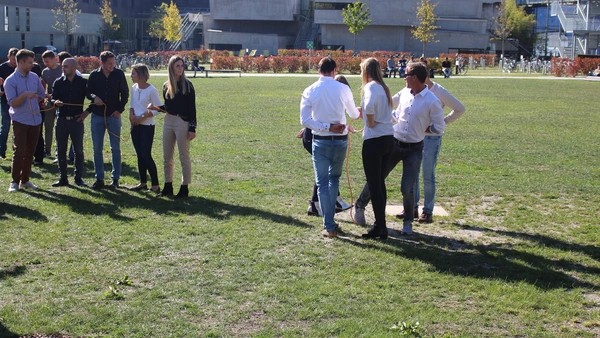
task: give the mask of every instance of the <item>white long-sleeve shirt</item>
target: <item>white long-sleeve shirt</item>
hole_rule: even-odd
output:
[[[130,103],[130,108],[133,109],[135,116],[141,116],[146,113],[149,102],[156,106],[161,106],[162,104],[160,97],[156,88],[152,85],[144,89],[140,89],[136,82],[132,87]],[[151,110],[153,116],[145,119],[139,124],[146,125],[155,125],[154,116],[160,112]]]
[[[433,82],[434,85],[429,89],[441,102],[443,107],[450,107],[451,111],[444,119],[446,125],[455,121],[463,114],[466,110],[465,106],[442,86],[435,82]]]
[[[303,126],[312,129],[313,135],[328,136],[347,135],[347,128],[342,134],[330,132],[329,129],[331,124],[342,124],[346,125],[346,117],[344,111],[345,110],[351,118],[355,119],[359,117],[360,113],[356,107],[352,93],[348,86],[337,81],[333,77],[327,76],[322,76],[314,83],[305,89],[302,95],[300,106],[300,121]]]
[[[405,88],[393,97],[394,102],[400,102],[396,111],[396,118],[398,122],[394,127],[394,136],[397,140],[408,143],[416,143],[422,141],[425,136],[425,131],[429,127],[433,135],[442,135],[445,129],[444,114],[441,101],[426,87],[414,96],[410,88]]]

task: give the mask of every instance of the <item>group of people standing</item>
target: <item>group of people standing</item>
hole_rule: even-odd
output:
[[[323,236],[334,237],[342,230],[334,221],[335,205],[343,163],[346,155],[348,132],[345,111],[353,120],[362,117],[364,121],[362,159],[367,182],[354,207],[356,223],[366,225],[364,209],[371,199],[375,218],[372,228],[363,237],[369,239],[386,239],[388,235],[385,211],[387,201],[386,178],[399,162],[403,162],[401,188],[405,213],[397,216],[403,219],[402,234],[413,234],[412,225],[416,218],[421,222],[432,222],[435,188],[435,166],[446,124],[456,120],[465,111],[465,107],[441,86],[429,80],[427,62],[412,62],[407,65],[405,77],[406,87],[393,96],[383,80],[381,66],[376,58],[368,58],[361,63],[362,86],[360,107],[356,107],[349,87],[335,81],[336,63],[329,56],[319,62],[319,80],[304,90],[300,106],[300,117],[302,125],[312,130],[313,135],[312,150],[317,192],[323,217]],[[418,179],[422,160],[425,185],[425,206],[422,216],[418,217],[419,186]],[[452,111],[448,116],[444,117],[444,105],[451,107]]]
[[[34,153],[41,138],[42,116],[45,110],[46,121],[56,119],[55,129],[56,149],[60,178],[52,187],[69,186],[66,156],[69,138],[73,147],[75,167],[74,176],[76,185],[85,187],[83,157],[84,121],[91,114],[90,130],[92,135],[95,181],[90,188],[98,190],[104,188],[104,161],[103,152],[105,135],[108,131],[112,157],[111,188],[118,188],[121,175],[121,151],[120,147],[122,122],[121,114],[125,111],[130,92],[124,72],[115,67],[115,55],[108,50],[100,54],[100,67],[91,72],[87,80],[77,71],[78,61],[69,55],[57,56],[50,50],[41,55],[45,66],[41,77],[31,71],[34,66],[34,53],[28,50],[12,48],[8,54],[9,60],[0,66],[2,125],[0,132],[0,156],[6,158],[8,135],[11,124],[14,133],[13,157],[11,165],[12,180],[7,191],[12,192],[22,189],[39,189],[29,180]],[[169,77],[162,87],[164,105],[162,104],[157,89],[147,82],[150,76],[147,66],[138,63],[132,67],[131,76],[133,83],[129,114],[131,126],[131,137],[137,155],[140,183],[129,189],[136,190],[148,189],[162,196],[173,196],[174,149],[177,144],[183,173],[182,184],[176,197],[188,197],[189,191],[188,186],[191,182],[190,141],[195,138],[196,122],[195,92],[192,83],[185,78],[183,58],[173,55],[168,64]],[[162,192],[159,186],[157,168],[151,153],[155,130],[155,115],[166,112],[163,133],[164,174],[165,182]],[[50,152],[52,133],[52,124],[46,123],[46,152]],[[86,98],[91,101],[87,107],[83,104]],[[152,184],[148,187],[148,173]]]

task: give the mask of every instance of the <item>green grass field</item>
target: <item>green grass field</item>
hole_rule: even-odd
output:
[[[192,142],[193,179],[188,200],[162,199],[124,189],[95,191],[76,187],[50,188],[58,178],[58,168],[48,163],[32,172],[32,180],[41,190],[6,193],[10,180],[10,161],[0,163],[0,338],[32,334],[59,334],[89,337],[369,337],[397,336],[448,337],[597,337],[600,333],[600,133],[597,92],[600,88],[597,82],[526,79],[436,79],[468,107],[465,115],[447,128],[438,165],[438,203],[451,213],[449,217],[436,217],[433,224],[415,227],[416,236],[400,238],[395,231],[387,241],[364,241],[359,237],[367,228],[352,224],[348,212],[336,215],[346,234],[334,240],[321,238],[321,220],[305,214],[314,179],[310,158],[295,135],[299,130],[299,103],[302,90],[317,77],[252,77],[192,78],[197,93],[198,119],[197,139]],[[354,195],[365,184],[360,155],[361,135],[352,135],[349,174]],[[137,184],[137,164],[131,140],[124,138],[122,186]],[[401,204],[399,169],[388,177],[388,203]],[[158,118],[154,155],[162,184],[162,118]],[[93,183],[91,136],[86,122],[86,182]],[[359,77],[349,78],[358,104],[360,87]],[[400,90],[404,82],[399,79],[388,79],[393,92]],[[349,202],[350,191],[344,174],[341,194]],[[158,75],[150,80],[158,87],[166,78]],[[388,226],[397,230],[402,226],[390,217]],[[181,171],[176,164],[176,191]],[[401,321],[407,326],[391,329]],[[129,128],[124,118],[124,133]]]

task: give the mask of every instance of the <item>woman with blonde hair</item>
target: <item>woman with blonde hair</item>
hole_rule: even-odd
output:
[[[147,179],[148,172],[151,179],[151,192],[160,193],[159,183],[156,165],[151,153],[155,132],[155,121],[154,116],[160,113],[156,110],[151,110],[147,109],[148,104],[157,105],[162,104],[157,90],[152,84],[147,83],[150,76],[147,66],[143,64],[136,64],[132,66],[131,77],[134,83],[131,90],[130,111],[129,118],[132,126],[131,133],[131,138],[137,155],[140,183],[129,190],[148,190]]]
[[[362,157],[364,170],[375,216],[375,221],[372,229],[361,236],[365,238],[376,239],[374,238],[386,239],[388,234],[385,218],[385,208],[387,200],[385,181],[389,161],[393,151],[394,144],[392,114],[393,107],[392,96],[382,77],[381,66],[376,58],[368,58],[361,63],[362,90],[361,91],[362,101],[361,105],[363,118],[365,122],[365,127],[363,133],[363,140]]]
[[[182,57],[176,55],[171,57],[168,63],[168,80],[163,85],[163,93],[164,105],[160,107],[149,106],[148,109],[159,109],[166,112],[163,131],[164,172],[165,184],[160,196],[173,196],[173,185],[174,165],[173,161],[175,144],[177,144],[182,170],[182,181],[180,189],[175,198],[181,198],[189,196],[188,186],[191,182],[191,178],[190,141],[194,139],[196,135],[196,116],[195,93],[193,85],[186,77],[184,73],[184,61]]]

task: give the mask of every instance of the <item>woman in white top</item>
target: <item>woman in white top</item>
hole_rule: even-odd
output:
[[[385,218],[385,208],[387,200],[385,181],[389,161],[393,151],[394,144],[392,114],[392,96],[389,89],[383,81],[381,73],[381,66],[376,58],[368,58],[361,63],[362,89],[362,115],[365,122],[363,137],[362,159],[368,187],[371,195],[372,205],[375,216],[375,222],[373,228],[367,233],[362,235],[363,238],[374,238],[386,239],[388,234]]]
[[[131,137],[137,155],[140,183],[129,189],[134,190],[147,189],[147,173],[149,173],[152,186],[150,190],[158,194],[160,191],[156,164],[153,159],[151,153],[155,130],[155,122],[154,117],[159,111],[146,109],[149,105],[158,106],[162,104],[157,89],[152,85],[147,83],[149,76],[148,68],[143,64],[137,64],[132,66],[131,78],[134,83],[132,87],[130,105],[130,111],[129,118],[132,126]]]

